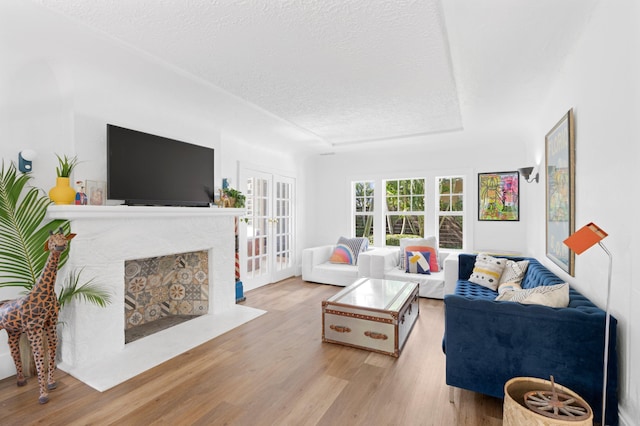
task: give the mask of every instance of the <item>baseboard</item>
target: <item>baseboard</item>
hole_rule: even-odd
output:
[[[11,376],[15,376],[16,372],[15,365],[11,356],[10,353],[4,353],[0,355],[0,380]]]

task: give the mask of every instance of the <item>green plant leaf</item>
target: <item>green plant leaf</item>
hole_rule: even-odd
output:
[[[0,236],[0,286],[21,286],[31,290],[44,267],[49,253],[44,250],[45,243],[49,237],[49,231],[56,231],[61,227],[65,233],[70,233],[70,225],[68,221],[58,220],[44,222],[47,208],[51,203],[48,197],[40,190],[34,187],[26,187],[31,176],[27,174],[17,174],[16,169],[12,162],[7,168],[3,162],[0,171]],[[61,255],[59,267],[63,267],[68,257],[68,250]]]
[[[73,170],[78,163],[77,155],[70,158],[65,155],[61,158],[57,153],[56,155],[59,161],[59,165],[56,169],[57,175],[59,177],[70,177],[70,175]]]
[[[80,277],[84,269],[77,271],[75,270],[70,272],[64,285],[62,287],[58,299],[61,308],[74,299],[80,299],[103,308],[111,302],[111,294],[102,286],[94,282],[94,277],[82,284],[80,284]]]

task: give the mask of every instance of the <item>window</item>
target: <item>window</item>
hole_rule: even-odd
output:
[[[366,181],[362,182],[353,182],[354,198],[354,205],[353,209],[354,213],[353,232],[354,236],[359,237],[365,237],[369,239],[369,243],[373,245],[374,202],[374,182],[370,181]]]
[[[463,203],[464,193],[463,177],[438,177],[439,210],[438,217],[438,239],[440,248],[455,249],[463,249],[463,227],[464,205]]]
[[[385,237],[385,245],[392,246],[399,246],[399,242],[400,238],[409,237],[423,237],[425,228],[425,178],[409,179],[389,180],[385,181],[386,192]]]

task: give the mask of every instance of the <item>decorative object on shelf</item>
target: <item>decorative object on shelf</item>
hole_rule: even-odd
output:
[[[89,205],[106,205],[106,182],[102,181],[86,180],[86,188],[88,200]]]
[[[37,152],[31,149],[26,149],[19,152],[18,159],[18,167],[20,172],[24,173],[28,173],[32,171],[32,162],[37,156]]]
[[[511,171],[507,172],[478,173],[478,221],[519,221],[519,175],[518,171]]]
[[[21,298],[6,302],[0,305],[0,327],[7,331],[8,341],[17,372],[17,386],[24,386],[26,382],[22,367],[19,344],[21,333],[26,332],[30,344],[33,350],[39,385],[39,401],[41,405],[49,402],[48,391],[55,389],[57,385],[53,376],[55,368],[55,360],[57,345],[57,328],[59,305],[55,291],[55,285],[58,269],[61,254],[67,249],[68,243],[76,234],[65,234],[61,226],[59,232],[51,234],[45,245],[45,250],[49,252],[46,264],[40,276],[30,292]],[[45,358],[43,343],[45,338],[48,350],[48,363],[45,367]]]
[[[235,216],[234,221],[235,247],[235,278],[236,282],[235,287],[236,299],[236,303],[241,302],[246,300],[243,289],[243,284],[241,280],[240,268],[239,249],[239,218]]]
[[[587,402],[576,393],[568,388],[550,381],[532,377],[515,377],[505,382],[504,391],[503,426],[533,425],[540,426],[591,426],[593,422],[593,413]],[[534,410],[528,405],[533,401]],[[558,416],[553,413],[556,409]],[[576,413],[570,414],[574,409]]]
[[[83,181],[76,181],[76,189],[75,204],[78,205],[87,205],[88,201]]]
[[[537,184],[539,181],[539,174],[540,173],[536,172],[535,176],[530,179],[530,177],[534,169],[534,167],[526,167],[518,169],[519,172],[525,180],[526,182],[531,183],[535,181]]]
[[[571,108],[545,137],[546,169],[546,251],[547,257],[569,274],[574,277],[574,253],[561,243],[575,231],[575,147],[573,110]]]
[[[605,330],[604,358],[603,365],[603,386],[602,409],[602,425],[605,425],[606,402],[607,392],[608,370],[609,349],[610,329],[610,298],[612,270],[612,255],[609,250],[605,247],[601,240],[609,235],[595,224],[591,222],[584,226],[564,240],[564,244],[574,252],[579,255],[593,246],[597,243],[602,248],[609,258],[606,305]]]
[[[57,177],[56,180],[56,186],[49,191],[49,197],[54,203],[59,205],[74,204],[76,191],[70,186],[70,176],[73,170],[78,163],[77,157],[70,158],[65,155],[62,157],[56,154],[59,164],[56,168]]]
[[[244,208],[245,204],[246,196],[239,191],[229,187],[224,188],[220,189],[220,199],[218,203],[218,207],[227,207]]]

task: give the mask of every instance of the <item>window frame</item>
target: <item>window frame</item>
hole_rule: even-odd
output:
[[[437,236],[438,244],[440,249],[455,251],[459,252],[465,249],[466,245],[466,240],[468,221],[466,217],[468,216],[466,206],[468,205],[466,201],[466,195],[468,191],[467,184],[467,179],[462,175],[448,175],[444,176],[435,176],[436,197],[435,222],[435,231]],[[442,238],[440,238],[440,218],[444,216],[451,217],[460,217],[462,221],[462,243],[460,248],[442,247]],[[462,210],[441,210],[441,200],[444,195],[448,196],[450,200],[449,206],[453,206],[453,197],[459,197],[462,204]],[[450,190],[448,194],[441,193],[441,179],[450,179]],[[460,179],[462,182],[462,192],[453,192],[453,179]]]
[[[382,186],[384,189],[384,199],[383,204],[384,208],[382,232],[384,240],[383,247],[397,247],[396,245],[387,245],[387,227],[388,223],[387,221],[389,216],[413,216],[422,217],[422,235],[419,237],[424,237],[426,233],[428,216],[427,212],[428,200],[427,193],[428,185],[426,177],[421,176],[415,177],[388,178],[382,179]],[[389,210],[389,202],[388,184],[391,182],[397,182],[397,194],[393,197],[397,198],[396,206],[399,209],[394,211]],[[422,190],[422,194],[414,194],[415,182],[421,180]],[[400,194],[401,182],[408,182],[409,192]],[[421,200],[422,210],[413,210],[416,199]],[[408,210],[401,210],[400,208],[402,203],[407,204],[412,208]],[[409,201],[403,200],[408,198]]]
[[[424,235],[438,235],[439,203],[439,196],[438,179],[442,177],[463,177],[464,192],[463,201],[464,210],[462,214],[464,227],[463,232],[463,249],[440,249],[445,252],[463,252],[473,246],[473,230],[474,224],[473,219],[469,216],[473,210],[468,208],[477,188],[473,186],[476,182],[471,178],[476,175],[474,170],[470,168],[443,169],[436,172],[420,170],[407,170],[400,172],[381,172],[356,174],[347,176],[345,184],[349,189],[344,195],[350,197],[346,201],[350,207],[349,212],[350,216],[348,224],[350,232],[355,236],[355,221],[354,182],[374,182],[374,188],[384,188],[385,191],[377,190],[374,194],[373,247],[385,247],[386,241],[385,209],[378,206],[386,206],[386,187],[383,186],[385,181],[403,179],[407,176],[422,176],[425,180],[425,192],[426,200],[432,200],[431,204],[426,202],[424,231]]]
[[[375,239],[375,214],[377,201],[376,198],[376,184],[375,180],[369,179],[359,179],[351,182],[351,195],[350,199],[351,211],[351,224],[350,228],[352,237],[360,236],[357,231],[357,216],[370,217],[372,222],[371,224],[372,230],[368,237],[372,246]],[[372,208],[368,210],[358,211],[357,208],[358,199],[359,197],[365,200],[363,204],[363,209],[366,204],[366,198],[372,197]],[[368,185],[372,192],[371,196],[365,193],[361,196],[357,195],[357,184],[363,184]]]

